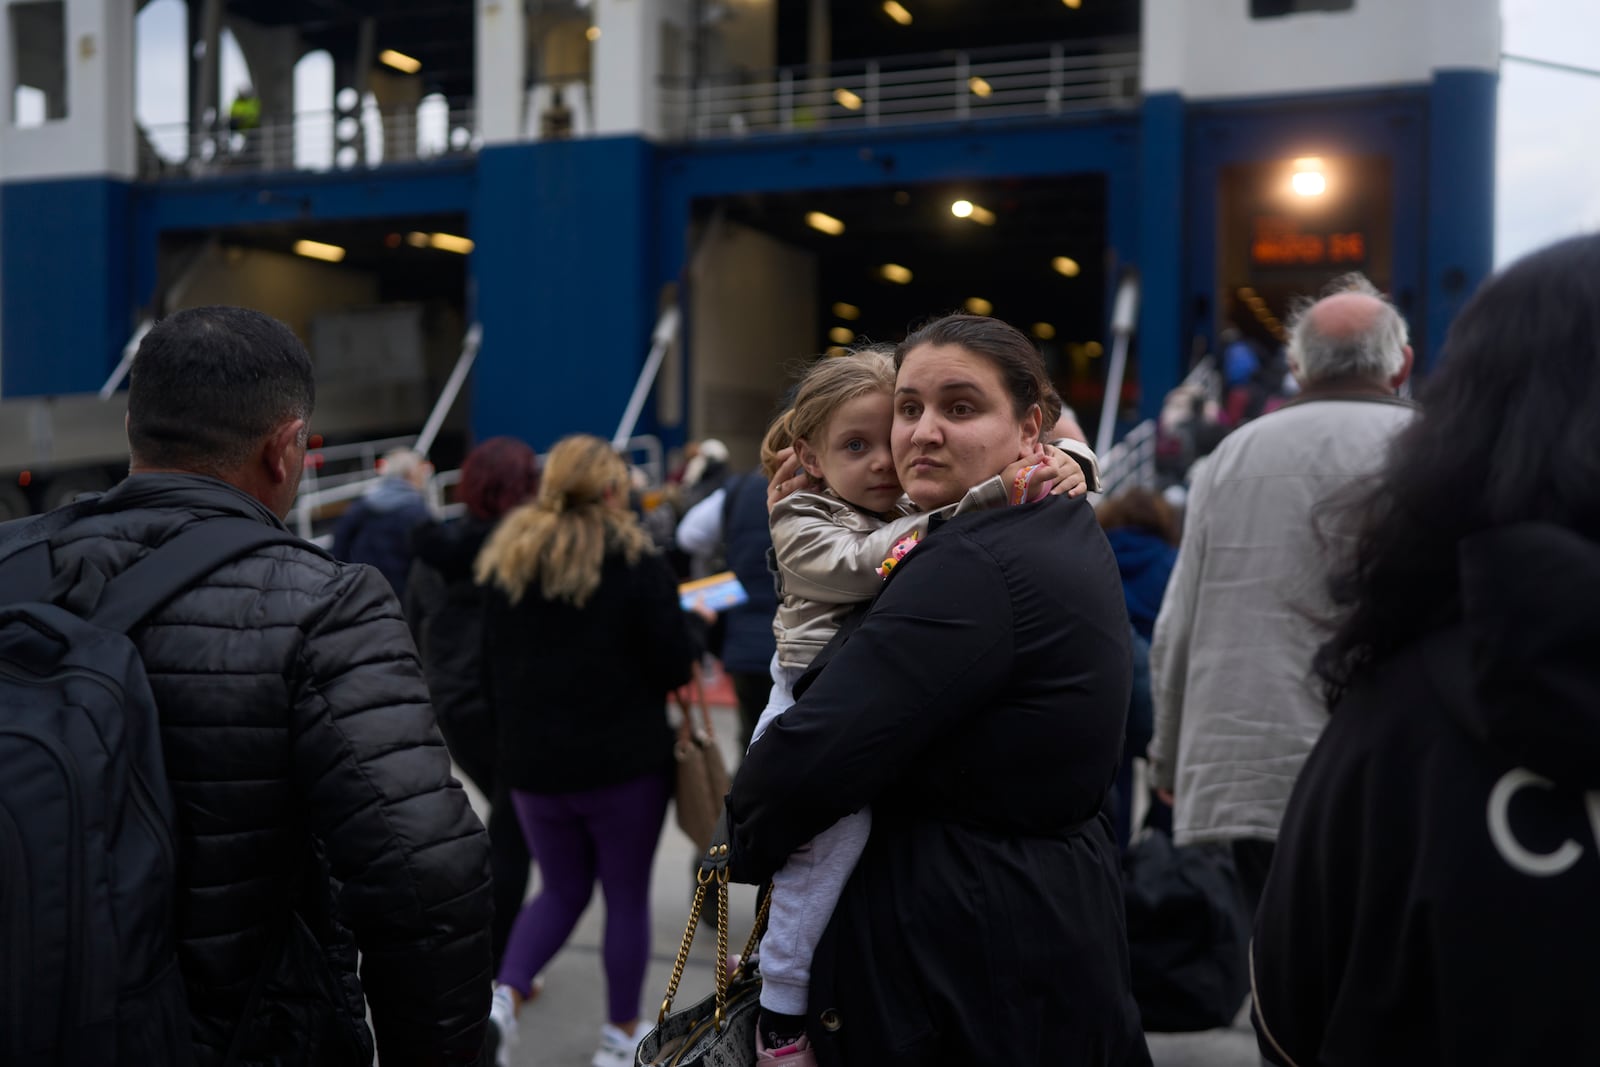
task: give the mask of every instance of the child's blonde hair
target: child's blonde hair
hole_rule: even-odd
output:
[[[778,467],[777,453],[801,439],[817,444],[831,416],[841,405],[864,395],[879,392],[892,395],[895,383],[895,370],[890,349],[864,348],[840,356],[821,359],[812,365],[798,385],[792,406],[776,418],[769,428],[761,445],[761,464],[764,472],[770,479]]]
[[[626,506],[629,470],[607,441],[588,435],[575,435],[559,441],[550,451],[536,499],[509,512],[497,526],[475,562],[475,580],[479,585],[496,584],[515,605],[533,582],[539,581],[541,594],[548,600],[564,600],[581,609],[599,585],[605,553],[618,550],[631,566],[651,547],[649,537]]]

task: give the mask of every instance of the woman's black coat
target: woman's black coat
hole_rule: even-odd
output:
[[[1042,504],[958,517],[940,525],[897,567],[865,617],[794,706],[750,749],[728,800],[734,876],[744,881],[763,881],[796,849],[844,815],[871,804],[873,833],[813,960],[809,1029],[824,1067],[895,1064],[1144,1064],[1149,1062],[1131,992],[1118,860],[1101,806],[1117,768],[1129,695],[1129,628],[1115,561],[1087,503],[1054,498]]]
[[[658,554],[647,554],[631,565],[615,551],[606,556],[599,586],[583,607],[543,598],[535,581],[515,605],[499,587],[488,586],[484,631],[488,698],[493,710],[500,746],[496,778],[513,789],[539,794],[579,792],[622,783],[653,773],[671,772],[673,737],[665,712],[666,695],[688,680],[697,654],[670,568]]]

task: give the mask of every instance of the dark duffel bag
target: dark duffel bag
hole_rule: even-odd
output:
[[[1124,857],[1124,889],[1133,992],[1141,1012],[1144,1029],[1155,1032],[1188,1032],[1230,1026],[1248,991],[1247,953],[1249,928],[1241,912],[1233,862],[1227,846],[1210,844],[1176,847],[1167,832],[1147,828],[1137,837]]]

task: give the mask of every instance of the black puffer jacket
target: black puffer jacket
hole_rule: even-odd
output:
[[[488,848],[484,833],[450,771],[413,646],[393,593],[377,570],[335,563],[311,550],[273,545],[225,565],[133,631],[161,714],[164,754],[176,804],[180,886],[176,920],[198,1064],[220,1064],[264,960],[282,943],[241,1046],[243,1063],[366,1065],[374,1053],[361,999],[366,992],[384,1066],[475,1062],[480,1054],[490,989]],[[230,514],[278,523],[262,505],[223,482],[195,475],[141,474],[105,495],[94,513],[73,523],[51,540],[55,566],[68,608],[91,607],[102,583],[197,521]],[[363,957],[361,981],[354,970],[358,948]]]

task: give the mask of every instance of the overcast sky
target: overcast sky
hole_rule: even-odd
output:
[[[1595,136],[1600,129],[1600,79],[1506,61],[1501,68],[1497,163],[1496,260],[1502,264],[1555,239],[1600,228],[1600,145]],[[1592,0],[1503,0],[1503,51],[1600,69],[1600,4]]]
[[[1497,156],[1496,259],[1501,264],[1553,240],[1600,225],[1600,78],[1543,69],[1507,60],[1501,69]],[[1505,51],[1600,69],[1600,0],[1502,0]],[[184,7],[181,0],[154,0],[139,17],[138,114],[147,127],[182,123],[184,116],[183,60]],[[320,56],[297,69],[297,106],[303,110],[329,108],[332,88],[331,62]],[[231,38],[225,44],[222,65],[223,107],[249,75]]]

